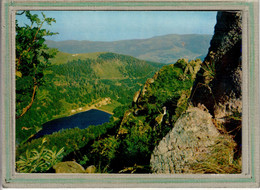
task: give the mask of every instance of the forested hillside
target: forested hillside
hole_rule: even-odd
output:
[[[162,137],[172,128],[174,123],[185,110],[189,106],[187,101],[190,94],[191,90],[196,74],[200,67],[201,61],[199,60],[187,62],[189,61],[182,59],[173,65],[164,66],[150,78],[144,80],[143,85],[132,88],[136,95],[131,95],[131,99],[125,99],[131,104],[125,108],[119,107],[115,112],[109,123],[105,123],[100,126],[92,126],[84,130],[74,129],[63,131],[34,140],[30,143],[26,143],[18,148],[18,154],[23,155],[27,149],[32,149],[40,146],[44,138],[46,142],[45,146],[49,149],[55,146],[59,149],[64,148],[64,156],[63,161],[69,161],[74,160],[86,167],[92,165],[98,168],[98,172],[128,172],[138,172],[145,173],[150,172],[150,168],[149,164],[151,155],[154,148],[159,142]],[[105,57],[108,59],[119,55],[113,54],[103,54],[99,57]],[[132,91],[128,87],[127,92]],[[97,77],[92,74],[91,77]],[[125,104],[122,100],[121,104]]]
[[[114,108],[128,104],[131,102],[134,94],[146,80],[148,78],[152,76],[163,65],[157,63],[142,61],[132,57],[128,56],[110,53],[102,53],[78,55],[67,54],[59,52],[55,58],[51,60],[52,64],[49,68],[44,71],[44,78],[45,82],[43,86],[39,88],[34,103],[28,113],[18,120],[16,129],[17,135],[17,140],[21,142],[41,129],[42,124],[50,120],[64,116],[70,115],[78,111],[83,111],[89,109],[87,108],[94,104],[101,104],[102,108],[103,109],[109,112],[113,112]],[[68,63],[64,61],[68,59]]]
[[[176,43],[180,43],[181,47],[191,48],[197,55],[201,53],[198,47],[202,44],[200,36],[185,35],[186,40],[194,39],[192,44],[182,40],[178,34],[174,43],[166,36],[163,46],[159,36],[152,46],[149,41],[138,41],[140,46],[136,44],[132,46],[125,40],[123,49],[120,45],[121,51],[135,52],[137,56],[144,56],[143,51],[138,52],[139,48],[147,50],[146,55],[149,59],[155,55],[147,52],[164,46],[164,51],[158,51],[161,56],[168,60],[173,60],[177,57],[167,59],[168,52],[173,55],[173,51],[183,59],[179,59],[173,64],[163,64],[140,60],[130,56],[113,53],[93,53],[78,54],[81,50],[85,52],[84,46],[96,48],[94,44],[70,41],[66,48],[75,54],[60,52],[50,60],[50,66],[39,71],[41,85],[37,86],[38,90],[31,108],[26,113],[16,121],[17,146],[16,151],[16,168],[19,173],[44,173],[48,172],[65,173],[142,173],[175,174],[179,173],[236,174],[242,172],[242,65],[241,59],[242,39],[242,12],[225,11],[217,13],[217,22],[214,35],[207,56],[203,62],[199,59],[192,60],[184,59],[190,56],[176,47]],[[108,122],[97,126],[91,125],[83,129],[76,128],[61,130],[27,142],[28,137],[33,135],[40,129],[42,124],[53,119],[92,109],[93,107],[113,113]],[[22,80],[24,74],[20,71],[16,73],[18,79]],[[22,110],[18,103],[15,108]],[[26,72],[26,64],[21,70]],[[55,44],[65,45],[65,42]]]

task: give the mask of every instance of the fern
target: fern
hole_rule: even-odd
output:
[[[24,173],[28,173],[45,172],[49,170],[52,166],[61,161],[62,157],[63,157],[64,147],[57,151],[55,146],[52,150],[46,148],[43,146],[46,141],[46,139],[44,138],[41,145],[39,146],[39,150],[34,149],[30,150],[28,149],[26,150],[26,154],[24,156],[20,156],[18,161],[16,162],[16,166],[17,172]]]

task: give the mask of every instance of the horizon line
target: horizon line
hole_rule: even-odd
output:
[[[144,38],[133,38],[118,40],[106,41],[92,40],[94,41],[90,40],[76,40],[72,39],[66,40],[52,40],[44,39],[47,41],[59,42],[72,41],[83,42],[81,41],[97,42],[116,42],[123,41],[138,40],[146,40],[158,37],[160,37],[172,35],[183,35],[181,36],[188,35],[208,35],[212,36],[215,34],[201,34],[195,33],[185,34],[171,33],[173,34],[157,35],[152,37]]]

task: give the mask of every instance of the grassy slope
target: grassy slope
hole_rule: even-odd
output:
[[[60,50],[55,57],[56,58],[51,59],[51,63],[57,65],[66,63],[70,61],[81,59],[83,60],[87,58],[94,59],[96,59],[100,54],[99,52],[91,53],[74,54],[62,52]]]

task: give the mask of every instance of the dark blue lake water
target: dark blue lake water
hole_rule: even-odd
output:
[[[48,122],[43,124],[43,128],[38,133],[33,136],[30,140],[38,138],[48,134],[53,134],[51,133],[57,132],[63,129],[69,129],[79,127],[77,128],[84,129],[91,125],[100,125],[104,123],[109,121],[109,119],[111,116],[111,114],[99,110],[93,109],[91,109],[91,110],[75,114],[75,115],[70,116],[57,119]]]

